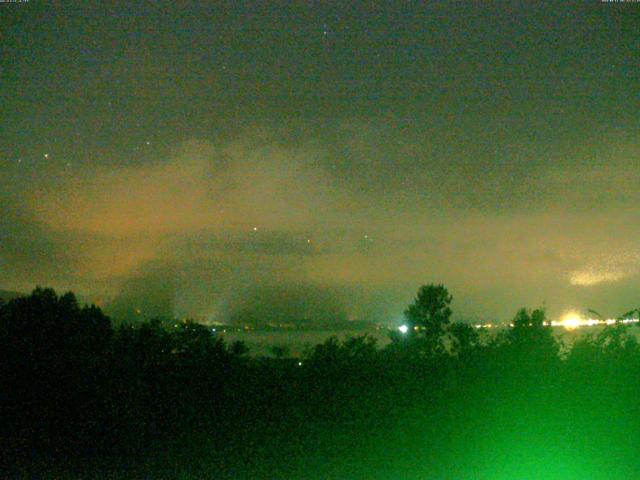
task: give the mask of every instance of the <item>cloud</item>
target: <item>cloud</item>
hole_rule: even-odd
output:
[[[584,287],[633,281],[636,270],[634,212],[619,206],[627,203],[598,189],[603,177],[594,166],[527,164],[490,163],[488,158],[469,159],[462,126],[440,139],[434,126],[417,129],[394,117],[380,123],[353,121],[330,127],[304,122],[271,127],[255,124],[223,139],[193,140],[180,144],[167,156],[150,162],[135,159],[78,170],[72,175],[43,174],[30,191],[20,193],[21,219],[2,223],[6,238],[3,259],[19,273],[14,278],[87,291],[101,298],[110,297],[114,311],[122,312],[142,304],[145,311],[173,315],[202,315],[211,319],[291,317],[295,313],[305,317],[305,301],[318,318],[389,318],[401,311],[421,283],[444,282],[456,297],[456,311],[464,315],[507,318],[519,307],[547,302],[562,311],[566,302],[581,302]],[[603,199],[598,214],[575,206],[594,190]],[[634,149],[630,146],[610,155],[617,157]],[[444,144],[464,137],[464,146]],[[20,249],[31,252],[21,258]]]
[[[630,278],[636,275],[640,270],[640,251],[634,254],[632,249],[623,254],[616,254],[598,257],[594,255],[595,260],[585,267],[570,272],[569,276],[569,280],[572,285],[589,287],[604,283],[610,283],[619,282]]]
[[[584,286],[592,286],[607,282],[615,282],[631,276],[629,273],[622,271],[599,271],[595,269],[589,269],[571,273],[570,278],[571,285]]]

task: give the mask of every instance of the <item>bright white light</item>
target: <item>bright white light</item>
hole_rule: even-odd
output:
[[[406,334],[408,332],[409,328],[407,325],[402,325],[398,327],[398,329],[402,334]]]
[[[561,325],[568,330],[572,330],[577,328],[581,326],[585,323],[579,314],[575,312],[569,312],[564,315],[561,321]]]

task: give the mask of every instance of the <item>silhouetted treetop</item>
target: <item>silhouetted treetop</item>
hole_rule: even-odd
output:
[[[418,291],[413,303],[408,306],[404,313],[408,329],[407,333],[410,338],[416,336],[422,337],[420,341],[412,340],[413,348],[418,347],[428,355],[444,353],[445,349],[444,338],[452,312],[450,306],[452,297],[443,285],[430,284],[421,286]]]
[[[508,346],[515,350],[511,351],[511,359],[530,364],[534,369],[537,362],[546,361],[557,361],[560,349],[560,345],[557,338],[553,334],[552,328],[546,321],[546,315],[544,309],[536,309],[532,311],[522,308],[516,314],[513,320],[513,327],[506,331],[504,338]]]
[[[418,327],[426,332],[426,336],[437,336],[444,333],[445,327],[449,323],[452,312],[450,308],[452,297],[443,285],[435,285],[431,284],[422,286],[418,291],[415,300],[404,312],[405,317],[410,327]]]
[[[112,333],[110,319],[95,305],[80,307],[74,294],[69,292],[59,297],[53,289],[37,287],[30,296],[14,298],[0,308],[0,319],[3,341],[10,343],[5,347],[17,354],[17,350],[26,349],[44,355],[60,354],[59,349],[81,349],[87,351],[103,347]],[[16,339],[11,343],[10,338]]]

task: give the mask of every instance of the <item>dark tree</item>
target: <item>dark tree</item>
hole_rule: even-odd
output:
[[[224,341],[221,337],[214,335],[210,328],[204,325],[191,321],[180,323],[175,334],[175,352],[180,360],[190,364],[203,365],[209,362],[228,361],[228,354]]]
[[[23,441],[55,448],[71,447],[71,438],[81,441],[85,436],[90,435],[91,427],[83,419],[100,416],[95,407],[100,403],[100,383],[104,373],[104,361],[112,333],[109,319],[95,306],[79,306],[75,296],[70,292],[59,297],[53,289],[37,287],[29,297],[15,298],[0,307],[0,378],[2,406],[0,415],[8,420],[4,432],[23,437]]]
[[[343,354],[349,358],[364,364],[372,361],[376,356],[378,351],[376,346],[377,342],[375,338],[374,338],[366,334],[349,338],[344,341],[342,347]]]
[[[452,345],[451,352],[461,358],[469,356],[472,350],[479,344],[480,336],[474,327],[467,323],[459,322],[454,322],[449,327],[449,333]]]
[[[289,354],[289,347],[286,345],[274,345],[270,350],[274,357],[278,359],[282,359],[288,356]]]
[[[246,343],[240,340],[235,340],[230,346],[230,353],[236,357],[242,357],[248,354],[250,350]]]
[[[423,286],[418,290],[417,295],[413,303],[405,310],[404,314],[409,328],[411,332],[416,331],[426,340],[427,348],[433,353],[442,353],[444,349],[443,337],[446,333],[446,329],[449,323],[452,312],[450,308],[452,297],[443,285],[436,285],[430,284]]]
[[[339,362],[341,355],[341,350],[339,341],[336,336],[331,336],[323,343],[315,346],[307,359],[311,364],[326,365],[334,365]]]
[[[523,308],[519,310],[514,318],[513,323],[514,328],[518,331],[524,331],[523,328],[527,327],[540,328],[544,326],[545,318],[545,312],[541,309],[537,309],[530,313],[527,309]]]
[[[512,352],[514,358],[518,358],[520,363],[524,362],[528,364],[533,368],[544,363],[553,362],[557,362],[560,349],[558,340],[554,337],[551,326],[547,325],[545,313],[543,309],[537,309],[532,311],[522,308],[517,313],[513,321],[513,326],[507,333],[506,338],[507,342],[515,351]]]

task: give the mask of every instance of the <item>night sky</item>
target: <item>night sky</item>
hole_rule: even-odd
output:
[[[614,317],[640,304],[640,3],[613,3],[473,2],[357,2],[290,2],[129,2],[52,2],[0,3],[0,289],[28,292],[37,284],[73,291],[119,312],[138,307],[146,314],[204,315],[215,321],[360,319],[397,322],[421,283],[444,283],[453,295],[456,318],[507,321],[520,306],[546,306],[551,317],[572,308],[592,308]]]

